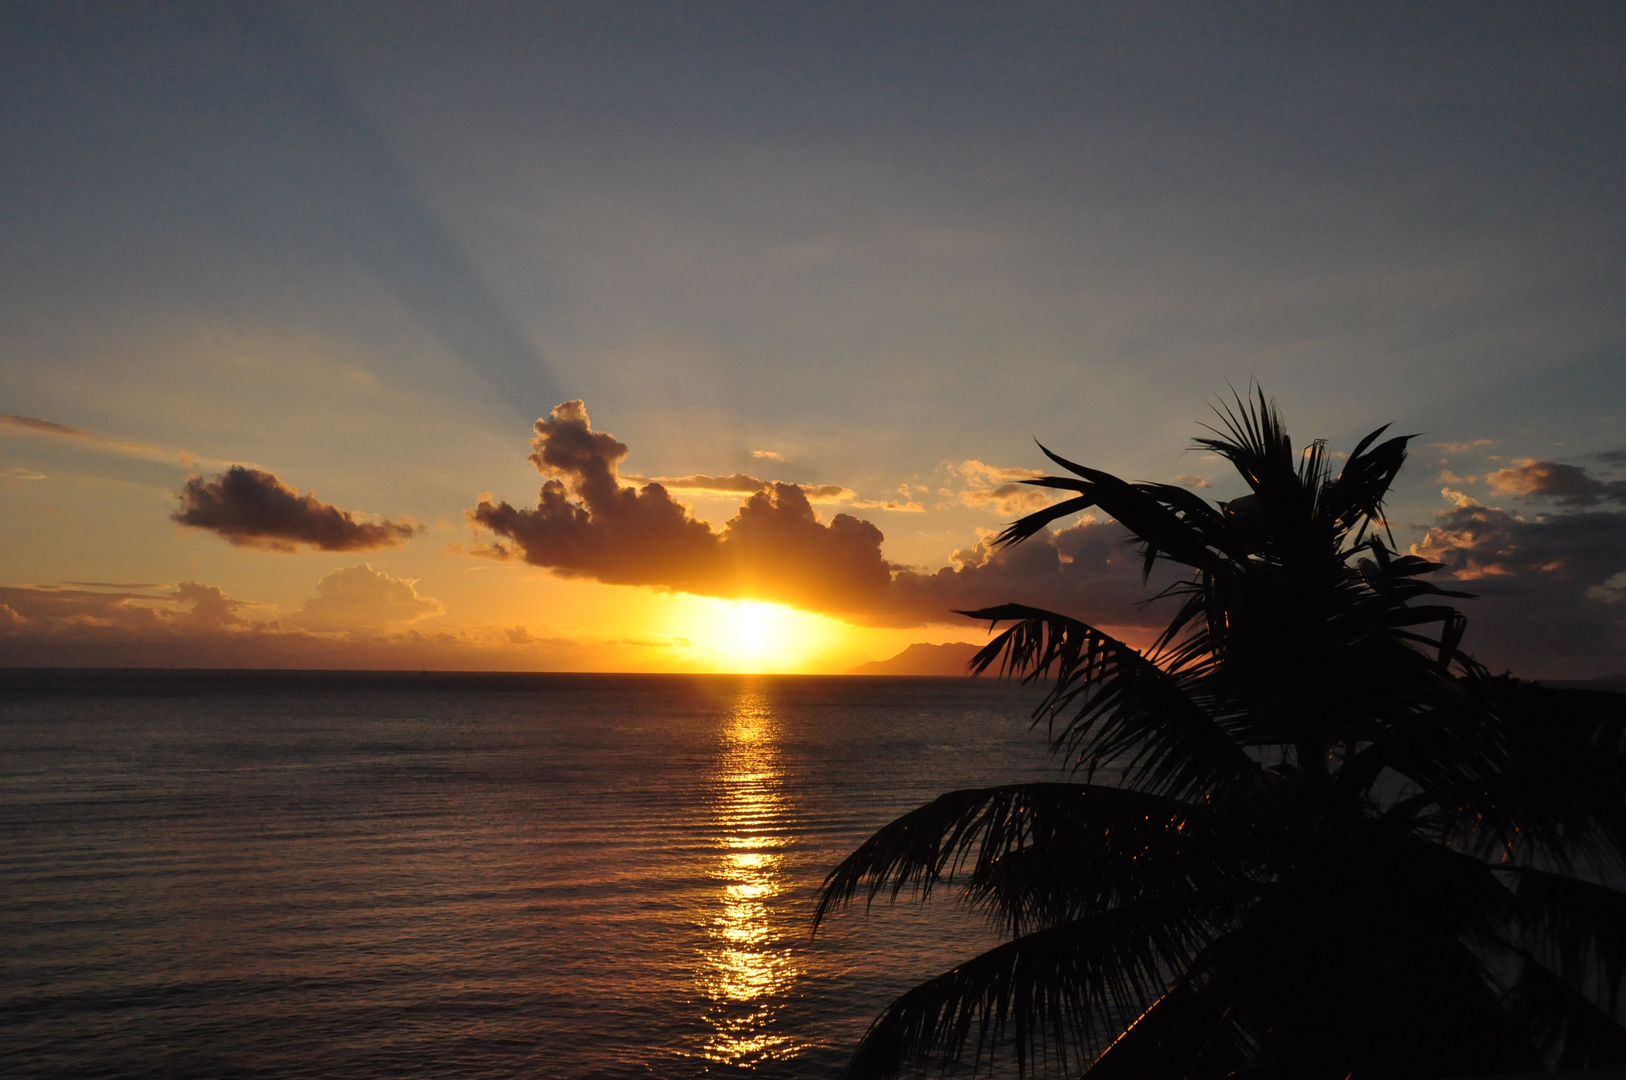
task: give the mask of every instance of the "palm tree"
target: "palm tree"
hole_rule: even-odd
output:
[[[1364,437],[1336,473],[1322,441],[1297,454],[1275,406],[1262,395],[1218,411],[1219,425],[1196,444],[1231,462],[1252,493],[1214,506],[1183,487],[1130,482],[1044,452],[1071,474],[1028,481],[1071,496],[1008,526],[997,542],[1016,545],[1061,517],[1098,507],[1138,540],[1146,573],[1165,561],[1184,575],[1160,595],[1176,608],[1166,630],[1142,653],[1079,619],[1015,604],[962,613],[1010,625],[974,658],[972,669],[1055,681],[1036,713],[1082,782],[1022,784],[948,793],[882,828],[825,878],[814,925],[852,901],[952,884],[1009,939],[900,996],[876,1019],[856,1051],[849,1077],[890,1077],[907,1069],[1013,1056],[1018,1071],[1081,1071],[1089,1079],[1238,1076],[1300,1080],[1476,1074],[1626,1064],[1619,995],[1626,963],[1626,893],[1608,885],[1626,871],[1626,697],[1493,678],[1459,648],[1465,621],[1444,590],[1421,579],[1439,566],[1396,550],[1381,509],[1411,437]]]

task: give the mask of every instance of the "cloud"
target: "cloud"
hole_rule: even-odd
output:
[[[784,462],[785,458],[780,453],[769,450],[752,450],[751,453],[752,458],[770,460],[778,462]]]
[[[246,621],[237,612],[245,606],[245,602],[231,598],[217,587],[193,582],[184,582],[176,586],[176,599],[193,605],[187,617],[196,625],[219,627],[239,625]]]
[[[47,479],[47,475],[36,471],[18,467],[7,467],[0,475],[10,479],[34,481]]]
[[[1495,440],[1487,438],[1480,438],[1471,440],[1455,442],[1440,442],[1429,444],[1432,448],[1437,449],[1447,454],[1461,454],[1481,450],[1494,444]]]
[[[315,587],[316,595],[307,601],[289,620],[293,624],[319,630],[345,630],[382,627],[413,622],[426,617],[443,613],[445,609],[441,601],[417,595],[415,580],[395,578],[364,563],[335,570],[322,577]]]
[[[967,486],[954,494],[959,502],[967,506],[990,510],[1006,517],[1017,517],[1054,502],[1054,494],[1043,489],[1023,485],[1020,481],[1043,476],[1042,472],[1033,469],[991,466],[974,458],[947,467],[950,474],[963,480]]]
[[[1626,481],[1606,481],[1590,476],[1584,468],[1557,462],[1527,460],[1489,474],[1486,479],[1493,490],[1501,494],[1548,499],[1563,507],[1589,507],[1605,501],[1626,502]]]
[[[325,551],[357,551],[396,546],[417,534],[421,527],[407,523],[358,521],[352,513],[318,500],[313,492],[303,495],[271,473],[238,465],[206,481],[202,476],[191,477],[179,494],[182,506],[171,518],[179,523],[216,532],[234,545],[293,553],[302,543]]]
[[[854,500],[850,505],[856,509],[879,509],[888,511],[916,513],[924,512],[924,508],[920,503],[910,500],[905,501],[889,500]]]
[[[820,521],[803,489],[777,482],[751,494],[720,531],[694,518],[659,482],[624,487],[618,469],[629,448],[609,433],[593,430],[584,403],[571,400],[536,422],[530,459],[546,478],[534,510],[482,498],[469,515],[472,523],[500,538],[488,550],[499,558],[517,556],[564,576],[728,598],[753,597],[833,614],[870,625],[911,626],[950,620],[952,610],[1015,600],[1068,610],[1107,624],[1141,626],[1155,621],[1135,605],[1143,596],[1138,558],[1124,545],[1128,534],[1116,524],[1088,520],[1008,550],[992,551],[982,544],[954,553],[951,566],[927,572],[890,563],[882,556],[883,533],[874,525],[844,512]],[[973,476],[1034,475],[1028,470],[997,470],[974,462]]]
[[[1617,585],[1626,566],[1626,513],[1590,511],[1553,515],[1529,520],[1499,508],[1482,505],[1455,492],[1447,492],[1457,505],[1436,515],[1436,522],[1411,549],[1413,553],[1445,565],[1442,576],[1462,583],[1479,598],[1462,604],[1470,620],[1465,645],[1484,662],[1528,677],[1579,678],[1618,672],[1626,667],[1626,604],[1620,603]]]
[[[90,430],[33,417],[10,414],[0,414],[0,427],[19,434],[69,440],[85,444],[111,453],[163,462],[178,462],[186,468],[195,468],[199,464],[221,464],[215,460],[201,458],[187,451],[169,447],[130,441]]]
[[[496,626],[451,627],[426,633],[400,620],[382,624],[400,615],[414,619],[441,605],[415,594],[411,584],[373,572],[386,588],[374,589],[370,607],[357,596],[352,577],[336,588],[331,574],[304,612],[314,608],[324,616],[321,626],[304,625],[292,619],[250,619],[245,613],[266,606],[232,597],[216,586],[194,582],[138,593],[42,586],[0,586],[0,653],[9,665],[31,667],[179,667],[423,670],[611,670],[633,667],[652,669],[684,666],[673,651],[686,644],[680,638],[638,642],[540,636]],[[355,616],[359,612],[372,626],[328,624],[326,616]]]
[[[642,484],[658,484],[668,490],[690,491],[698,494],[726,496],[770,491],[776,482],[740,473],[723,476],[714,476],[699,474],[680,477],[645,477],[629,475],[623,479]],[[856,493],[851,489],[836,485],[819,485],[795,484],[812,503],[846,502],[854,499]]]

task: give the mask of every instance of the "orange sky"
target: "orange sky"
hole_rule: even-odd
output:
[[[1085,464],[1226,499],[1243,489],[1190,445],[1214,402],[1255,380],[1278,399],[1295,435],[1346,449],[1378,423],[1420,434],[1388,511],[1398,545],[1426,552],[1475,593],[1466,645],[1494,668],[1561,678],[1626,671],[1626,120],[1626,22],[1615,8],[1264,9],[956,6],[735,9],[591,4],[372,6],[294,2],[275,5],[36,7],[0,20],[0,663],[841,671],[921,642],[984,640],[954,609],[1015,599],[1059,608],[1136,635],[1152,622],[1115,524],[1079,518],[1002,555],[983,541],[1036,502],[1017,482],[1048,466],[1033,439]]]

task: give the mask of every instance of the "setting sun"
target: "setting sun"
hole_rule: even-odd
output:
[[[753,600],[722,600],[697,597],[684,606],[681,625],[672,628],[690,640],[699,665],[717,671],[742,672],[800,672],[816,666],[819,659],[848,645],[848,626],[838,621],[778,604]]]

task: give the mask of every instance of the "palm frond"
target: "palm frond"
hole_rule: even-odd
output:
[[[1208,542],[1197,526],[1207,521],[1181,492],[1170,499],[1161,485],[1134,485],[1113,475],[1068,461],[1041,445],[1040,449],[1058,464],[1078,475],[1080,479],[1050,476],[1021,481],[1030,486],[1078,492],[1076,496],[1030,514],[1009,525],[993,539],[996,547],[1023,542],[1052,522],[1096,506],[1125,526],[1143,546],[1147,573],[1157,557],[1166,557],[1191,566],[1202,566],[1208,559]],[[1180,506],[1178,511],[1169,505],[1170,500]]]
[[[1384,522],[1383,503],[1406,457],[1408,444],[1413,435],[1394,437],[1373,448],[1372,444],[1388,429],[1387,424],[1365,436],[1350,455],[1338,477],[1327,485],[1321,501],[1321,512],[1337,523],[1340,533],[1355,532],[1353,543],[1356,547],[1362,542],[1371,523]]]
[[[1031,783],[950,792],[882,827],[825,878],[814,917],[815,932],[826,915],[863,893],[868,905],[884,892],[894,901],[906,888],[928,897],[936,885],[963,873],[964,894],[1014,934],[1146,898],[1233,884],[1234,880],[1212,856],[1214,829],[1210,810],[1164,797],[1118,788],[1066,783]]]
[[[1545,864],[1570,873],[1579,862],[1595,873],[1619,874],[1626,870],[1626,696],[1586,690],[1557,690],[1500,677],[1478,682],[1480,696],[1436,725],[1440,733],[1452,733],[1462,749],[1449,774],[1438,777],[1430,785],[1435,803],[1459,822],[1462,842],[1482,855],[1523,864]]]
[[[1221,427],[1213,430],[1218,438],[1200,438],[1194,441],[1198,447],[1214,453],[1231,463],[1256,494],[1290,491],[1297,487],[1297,472],[1292,443],[1281,417],[1273,402],[1267,400],[1262,389],[1256,388],[1256,401],[1245,402],[1239,393],[1235,398],[1235,408],[1224,404],[1215,407]]]
[[[1539,963],[1527,962],[1505,1000],[1510,1022],[1523,1032],[1554,1068],[1567,1072],[1626,1066],[1626,1028],[1571,984]]]
[[[911,1064],[953,1067],[975,1035],[974,1054],[994,1054],[1003,1043],[1016,1058],[1019,1073],[1025,1074],[1036,1059],[1054,1056],[1058,1068],[1095,1057],[1133,1019],[1180,977],[1219,922],[1226,920],[1235,902],[1185,897],[1126,906],[1037,931],[996,947],[914,988],[892,1003],[869,1028],[845,1074],[852,1080],[895,1077]]]
[[[1205,985],[1189,978],[1175,985],[1130,1024],[1084,1072],[1082,1080],[1142,1080],[1149,1077],[1233,1076],[1250,1063],[1257,1052],[1256,1040],[1238,1024],[1226,1001],[1218,1000]]]
[[[1259,767],[1187,689],[1200,683],[1192,673],[1169,674],[1121,641],[1081,621],[1025,605],[1009,604],[959,614],[1015,625],[999,634],[972,659],[973,673],[980,673],[999,663],[1002,675],[1031,681],[1048,677],[1054,668],[1056,683],[1034,714],[1050,717],[1052,741],[1089,775],[1105,761],[1123,762],[1126,777],[1134,786],[1175,797],[1253,784],[1259,780]],[[1056,730],[1056,715],[1071,712]]]
[[[1574,877],[1526,867],[1504,868],[1514,879],[1513,891],[1520,909],[1519,924],[1523,949],[1571,986],[1602,999],[1609,1014],[1615,1014],[1626,971],[1626,892]]]

